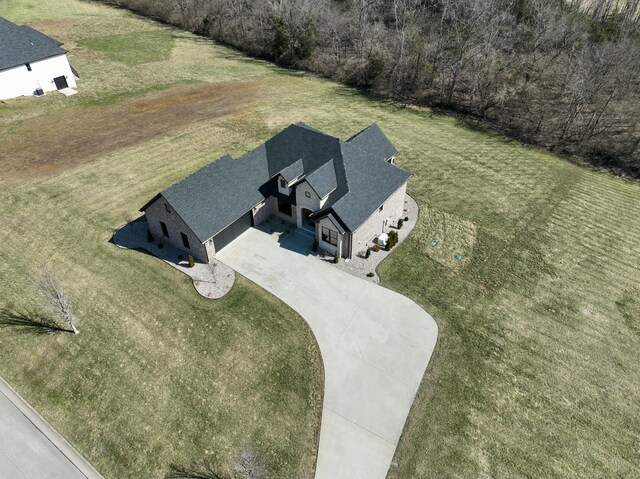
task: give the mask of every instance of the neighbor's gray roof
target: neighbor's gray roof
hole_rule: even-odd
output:
[[[396,149],[379,127],[377,124],[373,124],[348,139],[347,142],[383,159],[386,160],[390,159],[398,153]]]
[[[337,181],[335,171],[335,165],[333,159],[332,159],[327,162],[306,176],[306,180],[320,198],[324,198],[337,188]]]
[[[386,162],[377,155],[300,123],[288,127],[261,145],[236,160],[227,155],[168,188],[161,193],[200,240],[204,242],[221,231],[265,198],[277,194],[274,176],[283,173],[293,179],[300,174],[300,169],[316,192],[322,197],[329,195],[322,211],[313,215],[319,218],[333,214],[332,220],[343,226],[345,230],[354,231],[392,194],[406,182],[411,174]],[[141,209],[153,202],[155,198]]]
[[[43,34],[26,25],[17,25],[9,21],[4,18],[0,17],[0,71],[62,54],[67,52],[61,47],[62,43]]]

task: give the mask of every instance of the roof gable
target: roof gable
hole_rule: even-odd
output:
[[[371,154],[379,157],[384,160],[388,160],[393,157],[398,153],[396,149],[379,127],[378,125],[374,123],[356,134],[347,140],[347,142],[370,153]]]
[[[65,50],[61,48],[62,43],[45,35],[42,33],[26,25],[19,26],[0,16],[0,71],[40,60],[54,56],[65,54]]]
[[[307,175],[306,180],[320,198],[324,198],[337,189],[337,180],[335,172],[335,166],[333,158],[326,163],[308,175]]]
[[[184,179],[172,185],[161,193],[200,241],[204,242],[219,232],[264,199],[259,190],[260,186],[267,181],[265,164],[260,160],[260,154],[248,154],[236,160],[227,155],[211,163]]]
[[[291,182],[304,174],[304,166],[301,158],[281,171],[280,174],[285,180],[287,183],[291,183]]]
[[[340,198],[332,205],[332,209],[350,231],[354,231],[362,225],[366,219],[409,179],[411,174],[368,153],[346,142],[341,142],[344,164],[349,180],[349,192]]]

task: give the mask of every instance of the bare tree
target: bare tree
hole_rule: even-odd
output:
[[[68,325],[72,330],[74,334],[78,334],[79,332],[75,325],[75,317],[70,300],[64,289],[63,284],[49,268],[45,266],[39,276],[36,287],[38,294],[41,296],[44,308],[50,314],[52,319],[58,323]]]
[[[267,471],[265,466],[258,456],[256,451],[251,442],[248,442],[238,453],[233,463],[232,468],[233,471],[239,479],[267,479]]]

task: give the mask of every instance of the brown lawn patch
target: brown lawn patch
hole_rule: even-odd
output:
[[[194,123],[213,121],[251,109],[259,101],[257,82],[238,82],[234,82],[177,87],[142,99],[127,101],[113,105],[69,109],[54,115],[44,115],[33,119],[17,128],[0,150],[0,164],[4,173],[0,179],[0,183],[18,183],[30,178],[51,175],[98,156],[175,133]]]

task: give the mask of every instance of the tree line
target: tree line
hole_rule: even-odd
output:
[[[253,56],[269,59],[285,66],[312,71],[394,101],[425,105],[458,113],[468,121],[490,127],[515,138],[640,179],[640,0],[173,0],[103,0],[231,45]]]

